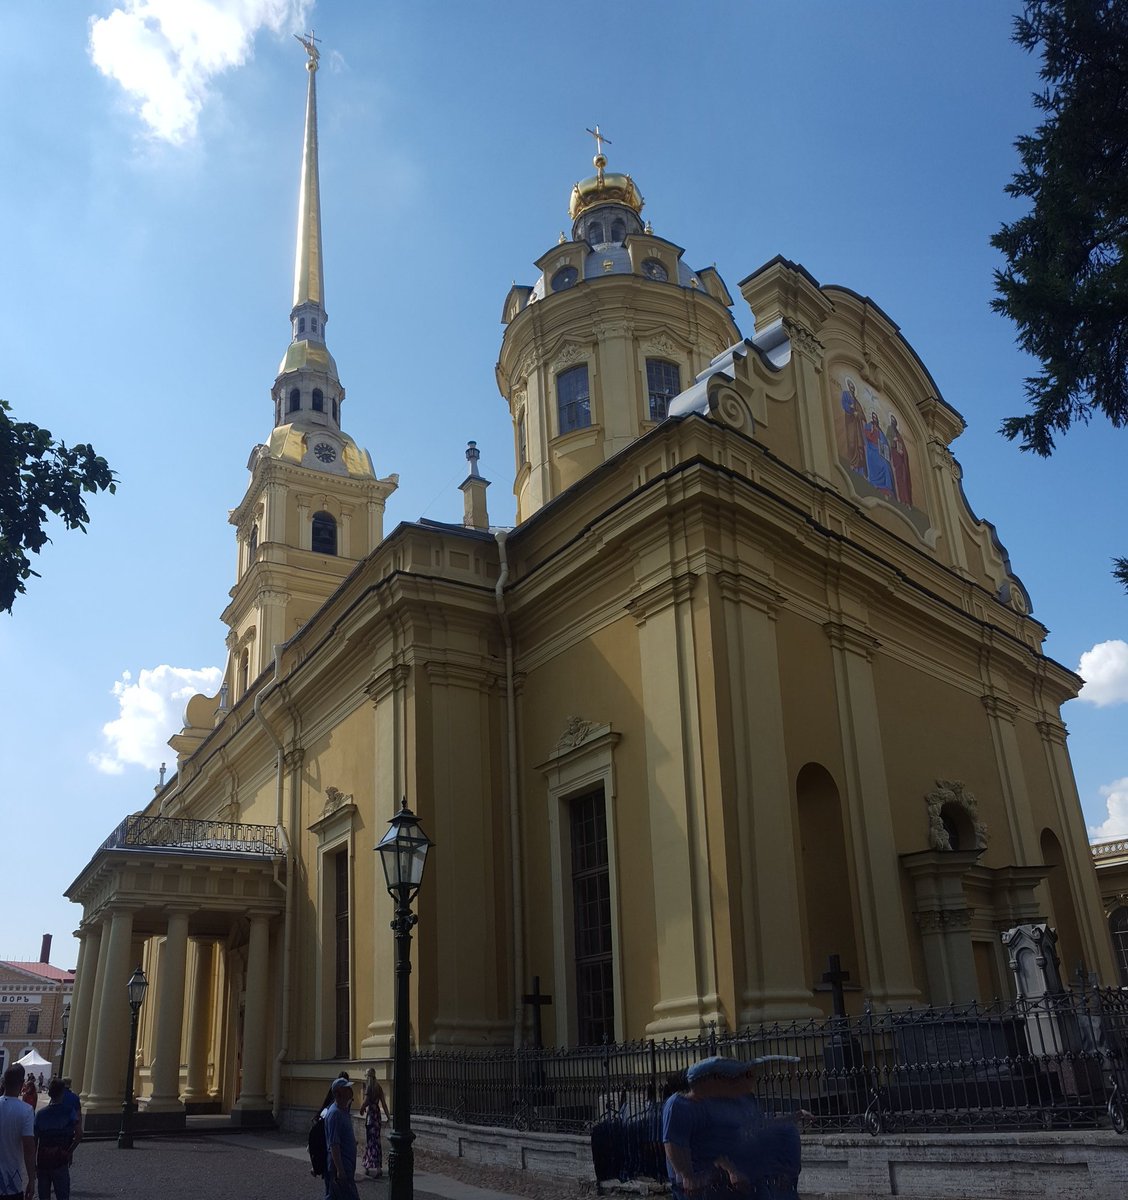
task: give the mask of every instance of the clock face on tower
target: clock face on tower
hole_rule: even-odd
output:
[[[314,446],[314,454],[321,462],[327,464],[332,462],[336,459],[337,453],[335,448],[327,442],[320,442]]]

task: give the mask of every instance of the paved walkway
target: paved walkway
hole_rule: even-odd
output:
[[[107,1200],[118,1197],[175,1200],[322,1200],[324,1183],[310,1174],[306,1146],[295,1144],[294,1137],[276,1133],[140,1138],[132,1150],[119,1150],[114,1141],[86,1142],[77,1150],[72,1170],[73,1200]],[[442,1176],[415,1172],[414,1194],[422,1200],[513,1200],[517,1199]],[[357,1186],[362,1200],[388,1200],[387,1179],[377,1181],[358,1175]]]

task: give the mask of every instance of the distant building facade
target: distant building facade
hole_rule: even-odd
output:
[[[418,1044],[469,1047],[525,1042],[531,1025],[523,999],[536,975],[552,997],[546,1037],[560,1044],[682,1035],[828,1011],[820,976],[833,953],[851,974],[850,1006],[960,1003],[1010,992],[999,933],[1020,922],[1048,920],[1058,928],[1066,972],[1077,959],[1109,981],[1115,966],[1059,713],[1081,680],[1041,652],[1045,633],[991,526],[970,512],[949,445],[965,427],[894,324],[872,301],[777,256],[741,282],[756,328],[743,340],[721,275],[688,267],[680,247],[654,232],[633,179],[605,167],[571,192],[572,230],[537,260],[539,280],[506,296],[497,381],[512,418],[517,528],[492,530],[475,446],[468,454],[463,525],[418,521],[383,535],[383,505],[395,486],[342,429],[345,393],[325,340],[315,99],[317,55],[312,42],[291,337],[271,394],[274,429],[251,453],[249,490],[231,515],[239,550],[222,690],[189,702],[174,778],[112,834],[66,893],[84,908],[70,1065],[92,1118],[120,1112],[127,1047],[124,983],[140,961],[153,983],[142,1013],[138,1080],[148,1116],[173,1122],[209,1106],[248,1124],[315,1103],[338,1066],[389,1060],[393,1035],[392,910],[372,848],[405,795],[436,843],[420,897],[411,1021]]]
[[[42,962],[0,961],[0,1071],[33,1050],[57,1068],[63,1040],[63,1016],[69,1007],[75,979],[74,973]],[[45,1081],[50,1072],[44,1069]]]
[[[1128,839],[1122,838],[1095,843],[1091,848],[1099,886],[1103,908],[1113,946],[1116,969],[1116,982],[1120,987],[1128,988]]]

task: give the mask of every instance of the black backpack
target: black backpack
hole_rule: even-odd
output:
[[[314,1118],[311,1124],[307,1140],[307,1147],[311,1165],[311,1174],[315,1176],[325,1176],[328,1164],[328,1152],[326,1140],[325,1123],[323,1117],[319,1112]]]

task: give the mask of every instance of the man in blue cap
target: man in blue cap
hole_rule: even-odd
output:
[[[763,1125],[763,1113],[752,1093],[755,1065],[737,1059],[713,1056],[693,1064],[687,1071],[688,1091],[671,1096],[664,1106],[662,1136],[673,1193],[680,1200],[690,1196],[717,1196],[733,1190],[751,1191],[755,1177],[755,1137]]]
[[[325,1119],[325,1134],[328,1153],[328,1159],[326,1176],[331,1200],[359,1200],[355,1180],[357,1142],[349,1110],[354,1098],[351,1083],[347,1078],[337,1077],[330,1086],[335,1102],[327,1111]]]

